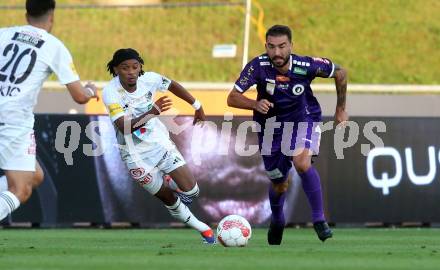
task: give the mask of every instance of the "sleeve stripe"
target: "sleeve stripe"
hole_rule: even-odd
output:
[[[333,62],[332,63],[332,69],[330,75],[327,77],[330,78],[333,76],[335,70],[335,66]]]
[[[245,92],[236,84],[234,84],[234,88],[236,88],[236,90],[242,93]]]

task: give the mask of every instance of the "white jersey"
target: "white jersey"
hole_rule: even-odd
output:
[[[159,155],[168,149],[174,148],[174,145],[170,139],[168,130],[162,122],[155,116],[151,119],[140,128],[131,134],[124,136],[115,125],[114,122],[121,117],[125,116],[130,119],[135,118],[151,110],[154,103],[154,98],[156,91],[165,92],[171,83],[171,80],[159,74],[152,72],[147,72],[138,78],[136,91],[131,93],[126,91],[122,86],[118,77],[113,78],[103,90],[103,101],[109,113],[109,115],[115,127],[117,139],[120,149],[122,159],[126,162],[133,162],[148,158],[161,160]]]
[[[36,103],[38,95],[43,83],[52,72],[56,74],[59,80],[63,84],[67,84],[79,80],[73,64],[71,55],[61,41],[43,29],[37,28],[29,25],[6,28],[0,28],[0,122],[18,126],[33,128],[34,122],[33,110]]]

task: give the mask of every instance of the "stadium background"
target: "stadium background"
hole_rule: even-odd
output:
[[[318,1],[314,2],[263,0],[253,1],[249,45],[249,60],[264,51],[264,34],[266,27],[276,23],[290,25],[294,32],[294,53],[327,57],[349,69],[348,108],[349,114],[363,121],[385,118],[388,126],[397,126],[396,130],[387,130],[390,144],[400,137],[399,131],[409,135],[399,146],[400,153],[404,153],[406,147],[413,147],[417,160],[415,171],[420,175],[430,172],[432,167],[426,154],[429,146],[438,144],[431,134],[436,134],[435,125],[440,109],[438,68],[439,64],[440,24],[435,15],[440,9],[439,1],[427,1],[421,6],[418,1],[371,1],[360,4],[352,1]],[[83,1],[68,0],[59,2],[53,33],[64,41],[73,54],[76,67],[82,79],[96,81],[101,86],[110,78],[105,69],[105,65],[115,50],[122,47],[133,47],[139,50],[146,61],[145,69],[156,71],[183,83],[191,92],[201,100],[210,119],[219,122],[226,111],[247,120],[251,112],[227,108],[225,104],[226,96],[242,67],[245,8],[245,1]],[[54,136],[58,121],[56,114],[74,113],[69,118],[84,121],[84,126],[98,114],[106,114],[101,102],[92,102],[86,106],[78,106],[71,101],[69,95],[56,83],[48,82],[42,92],[37,107],[37,128]],[[327,186],[347,185],[351,178],[357,188],[362,187],[376,193],[363,207],[372,207],[375,201],[385,204],[390,200],[415,200],[422,196],[428,206],[438,194],[438,179],[435,165],[435,181],[420,191],[414,186],[403,187],[400,193],[381,198],[381,190],[368,185],[365,169],[354,169],[351,173],[332,176],[330,170],[323,174]],[[425,216],[407,216],[403,213],[418,212],[394,203],[389,211],[402,214],[390,218],[389,212],[360,219],[347,217],[331,220],[349,223],[382,222],[428,224],[438,222],[440,216],[436,213]],[[146,220],[126,218],[106,219],[102,216],[69,214],[58,202],[56,218],[67,214],[67,219],[48,218],[53,224],[124,221],[138,223]],[[41,209],[41,203],[36,192],[30,204],[13,215],[9,222],[49,223]],[[67,208],[74,204],[76,196],[62,194],[63,187],[68,193],[74,187],[76,178],[87,179],[87,175],[94,175],[95,168],[91,167],[82,178],[74,167],[66,166],[72,180],[53,178],[54,186],[47,189],[59,191],[59,198],[67,198]],[[22,1],[2,1],[0,26],[24,24]],[[333,114],[336,99],[331,81],[318,79],[314,88],[322,105],[325,117]],[[232,58],[212,58],[212,49],[215,44],[237,44],[237,56]],[[326,141],[331,145],[320,157],[321,166],[336,167],[331,163],[327,165],[326,160],[332,161],[332,133]],[[358,151],[340,167],[344,170],[354,163],[365,167],[365,159]],[[299,207],[290,221],[295,224],[307,222],[307,208]],[[174,99],[176,108],[183,115],[191,114],[191,107]],[[55,156],[47,167],[63,166],[64,160],[58,153],[50,153]],[[386,168],[390,160],[382,160],[380,168],[393,174],[393,167]],[[417,132],[410,123],[424,123]],[[341,195],[326,193],[328,201]],[[46,148],[53,151],[53,141],[49,140]],[[427,136],[413,144],[416,137],[421,135]],[[411,183],[406,174],[401,182]],[[298,205],[305,205],[304,198],[299,198]],[[255,97],[255,91],[249,91],[248,95]],[[102,201],[93,200],[99,208]],[[353,193],[347,202],[357,197]],[[77,211],[81,212],[82,206],[76,205]],[[265,224],[264,218],[255,223]],[[169,222],[166,218],[157,221]],[[90,115],[84,119],[83,113]],[[80,160],[85,156],[77,155]]]
[[[0,269],[143,269],[275,269],[429,269],[436,270],[440,264],[439,228],[439,222],[439,120],[439,88],[440,0],[307,1],[297,0],[253,0],[249,48],[249,59],[263,52],[262,35],[265,29],[275,23],[286,24],[294,29],[294,53],[329,57],[349,70],[348,112],[360,127],[359,142],[344,151],[345,160],[337,160],[333,149],[334,131],[324,132],[320,158],[316,164],[322,176],[325,192],[326,212],[333,224],[334,238],[324,244],[318,241],[309,222],[309,212],[297,179],[289,193],[286,217],[294,228],[285,229],[282,247],[267,246],[267,219],[253,220],[253,235],[248,247],[240,249],[201,246],[199,237],[195,231],[178,229],[158,202],[127,179],[115,150],[99,158],[85,157],[84,152],[97,138],[85,136],[86,127],[109,123],[100,102],[78,107],[52,77],[40,94],[36,124],[39,159],[45,167],[46,179],[28,202],[3,223],[0,232]],[[221,125],[225,110],[234,112],[233,129],[249,117],[249,112],[228,109],[225,105],[225,98],[241,68],[244,39],[245,2],[238,0],[124,0],[58,0],[54,33],[62,39],[72,52],[77,69],[83,79],[101,82],[110,79],[104,67],[114,51],[121,47],[136,47],[146,59],[146,69],[156,71],[184,83],[191,92],[202,100],[211,122]],[[200,216],[215,223],[219,218],[204,214],[199,204],[204,200],[228,195],[221,188],[208,185],[212,179],[200,173],[233,168],[244,161],[253,166],[259,179],[265,178],[259,171],[258,155],[240,161],[234,154],[226,158],[214,156],[208,170],[193,170],[202,183],[202,196],[193,207]],[[385,122],[388,131],[373,130],[394,155],[374,158],[373,178],[380,179],[374,188],[368,176],[367,158],[361,154],[362,144],[369,143],[362,130],[370,120]],[[67,120],[78,122],[82,131],[78,147],[73,153],[74,166],[67,165],[62,154],[55,149],[54,140],[59,123]],[[0,27],[24,23],[23,0],[1,0],[0,5]],[[316,80],[314,90],[323,106],[325,121],[331,120],[336,100],[334,87],[329,80]],[[252,194],[264,195],[264,186],[248,183],[250,177],[246,175],[245,187],[234,188],[234,198],[253,199]],[[236,58],[211,58],[214,44],[237,44]],[[177,102],[176,107],[183,115],[191,114],[190,106]],[[113,134],[103,127],[104,143],[112,143]],[[211,149],[216,141],[207,139],[202,146]],[[20,229],[54,226],[62,229]],[[251,132],[246,143],[252,144],[254,139]],[[216,130],[204,129],[215,138]],[[182,136],[175,138],[178,145],[182,145]],[[178,121],[189,121],[188,116],[181,116]],[[102,226],[120,229],[101,230]]]

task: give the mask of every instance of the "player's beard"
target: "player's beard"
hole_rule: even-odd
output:
[[[290,59],[290,55],[286,57],[281,65],[276,64],[273,59],[273,58],[270,59],[272,64],[276,67],[278,68],[282,68],[283,67],[287,64]],[[277,58],[279,58],[278,56]]]

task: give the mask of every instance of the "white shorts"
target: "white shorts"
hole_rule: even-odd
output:
[[[0,169],[5,170],[30,171],[36,171],[36,146],[34,132],[33,128],[21,127],[0,123]]]
[[[185,160],[177,148],[173,148],[168,150],[164,150],[162,157],[156,164],[151,164],[151,159],[146,159],[135,162],[131,162],[126,164],[129,170],[130,176],[145,189],[153,195],[157,193],[160,189],[163,183],[163,179],[164,175],[169,173],[182,166],[186,164]]]

